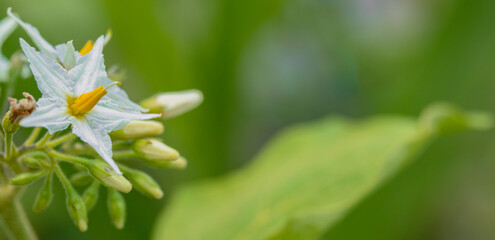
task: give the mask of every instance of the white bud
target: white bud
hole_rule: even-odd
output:
[[[142,102],[141,105],[146,108],[150,109],[150,112],[161,113],[163,118],[168,119],[182,114],[193,109],[201,104],[203,100],[203,95],[201,91],[193,89],[183,91],[162,93],[154,96]]]
[[[183,169],[187,167],[187,160],[185,158],[181,157],[178,158],[168,163],[168,166],[167,164],[166,168],[177,169]]]
[[[140,139],[133,144],[133,148],[142,161],[152,166],[160,168],[167,167],[169,163],[175,160],[181,156],[178,151],[170,147],[158,140],[154,139]]]

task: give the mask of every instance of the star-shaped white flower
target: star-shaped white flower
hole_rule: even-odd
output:
[[[117,173],[121,173],[112,158],[112,143],[108,133],[122,128],[132,120],[141,119],[149,119],[161,116],[157,114],[142,114],[138,108],[128,108],[128,103],[132,101],[125,96],[123,100],[113,97],[111,90],[117,88],[116,83],[107,78],[102,52],[104,37],[100,36],[89,53],[77,59],[73,68],[67,70],[56,60],[37,51],[21,38],[20,40],[21,46],[30,63],[30,66],[42,96],[38,101],[38,106],[34,112],[20,122],[21,126],[28,127],[40,126],[48,129],[51,134],[63,130],[72,124],[72,131],[85,142],[92,146],[95,150]],[[71,42],[67,42],[67,51],[73,55],[77,54],[71,47]]]
[[[4,42],[9,35],[16,29],[17,25],[17,23],[13,20],[7,17],[7,18],[2,19],[0,22],[0,82],[6,82],[8,78],[8,74],[10,66],[10,62],[2,53],[1,48]]]
[[[54,47],[47,41],[43,38],[38,29],[30,24],[23,21],[17,16],[13,14],[11,8],[8,8],[7,13],[9,17],[18,23],[25,31],[32,40],[34,44],[39,50],[42,53],[58,62],[66,69],[72,69],[80,60],[86,54],[90,52],[94,45],[90,40],[79,52],[75,51],[72,41],[71,41],[66,44],[59,44]],[[107,97],[120,102],[127,109],[133,109],[141,111],[146,111],[148,110],[135,103],[130,100],[125,92],[120,87],[113,87],[108,90]],[[104,39],[104,43],[108,42],[110,38],[109,33]]]

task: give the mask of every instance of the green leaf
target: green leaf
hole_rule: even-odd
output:
[[[155,226],[154,239],[315,239],[339,220],[351,209],[418,154],[435,138],[444,134],[466,129],[485,129],[491,126],[491,116],[479,113],[473,114],[466,114],[451,104],[436,104],[426,110],[418,124],[414,119],[394,116],[374,117],[361,122],[338,117],[329,118],[316,122],[293,127],[285,131],[275,138],[249,166],[225,177],[195,184],[184,187],[173,197],[168,207]],[[447,126],[449,131],[443,131]]]

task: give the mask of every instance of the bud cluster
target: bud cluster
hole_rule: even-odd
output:
[[[88,227],[88,212],[92,210],[100,198],[100,188],[106,188],[108,192],[106,196],[107,208],[112,222],[117,229],[125,227],[126,215],[125,195],[135,189],[143,195],[156,199],[162,198],[164,193],[159,184],[152,176],[134,167],[140,164],[128,164],[131,160],[157,168],[182,169],[187,166],[187,161],[177,150],[162,142],[159,137],[164,131],[164,124],[156,118],[168,119],[184,113],[200,105],[203,100],[203,94],[198,90],[191,90],[157,94],[143,101],[140,106],[128,98],[123,90],[118,87],[125,76],[125,71],[116,67],[105,70],[102,51],[111,37],[111,30],[94,42],[90,40],[77,52],[72,41],[68,41],[66,45],[51,46],[33,25],[24,22],[9,7],[7,11],[8,17],[0,22],[0,43],[19,26],[23,28],[34,44],[36,49],[23,39],[19,39],[23,53],[17,52],[9,59],[0,54],[0,111],[4,114],[1,122],[0,133],[3,138],[0,146],[4,147],[4,151],[0,151],[0,188],[12,188],[12,199],[19,199],[16,195],[22,193],[24,187],[38,180],[44,180],[34,200],[32,210],[36,213],[43,213],[51,203],[54,196],[52,191],[54,179],[58,179],[64,188],[67,210],[75,225],[81,231],[86,231]],[[22,78],[31,77],[28,62],[39,89],[43,96],[43,100],[37,102],[31,94],[23,92],[24,99],[18,100],[9,96],[16,92],[15,86],[23,86],[14,82]],[[28,137],[19,145],[17,132],[22,127],[34,127]],[[98,86],[92,89],[85,89],[88,82],[96,82],[106,86]],[[64,168],[68,165],[77,170],[67,177]],[[7,100],[10,104],[8,110],[3,108]],[[144,109],[149,109],[152,114],[146,114]],[[76,92],[84,92],[76,96],[71,96]],[[66,84],[68,77],[73,84]],[[134,120],[136,119],[156,119],[154,120]],[[11,196],[1,196],[0,200]]]

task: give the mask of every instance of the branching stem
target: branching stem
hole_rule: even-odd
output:
[[[70,133],[50,141],[44,145],[49,148],[55,147],[59,145],[76,137],[76,135]]]
[[[32,130],[30,135],[26,140],[23,145],[25,146],[29,146],[33,144],[35,144],[34,143],[39,135],[42,129],[41,127],[37,127]]]

